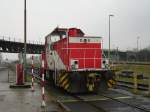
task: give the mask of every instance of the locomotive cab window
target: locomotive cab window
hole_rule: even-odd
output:
[[[87,39],[84,39],[84,43],[87,43]]]

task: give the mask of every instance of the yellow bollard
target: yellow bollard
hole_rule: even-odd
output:
[[[137,75],[138,74],[134,73],[134,93],[137,94],[137,87],[138,89],[137,80]]]
[[[150,75],[149,78],[149,85],[148,94],[150,97]]]
[[[115,76],[116,86],[117,88],[117,84],[119,80],[119,74],[115,74]]]
[[[119,81],[120,76],[118,75],[120,74],[116,74],[115,78],[116,76],[116,81]]]

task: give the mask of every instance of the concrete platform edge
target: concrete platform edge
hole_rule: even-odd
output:
[[[56,103],[63,109],[67,112],[71,112],[71,110],[61,102],[58,100],[56,100]]]
[[[8,87],[13,88],[15,89],[16,88],[31,88],[31,86],[32,85],[28,84],[21,85],[12,84]]]

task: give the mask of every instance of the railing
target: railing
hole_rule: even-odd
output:
[[[5,36],[0,36],[0,40],[7,41],[15,42],[24,43],[24,40],[20,38],[17,38]],[[33,41],[29,40],[28,39],[27,43],[32,44],[36,44],[43,45],[45,43],[43,42],[37,41],[31,40]]]

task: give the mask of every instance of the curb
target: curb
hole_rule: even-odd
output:
[[[12,84],[8,87],[13,88],[31,88],[31,85],[27,84],[23,85],[21,85]]]

